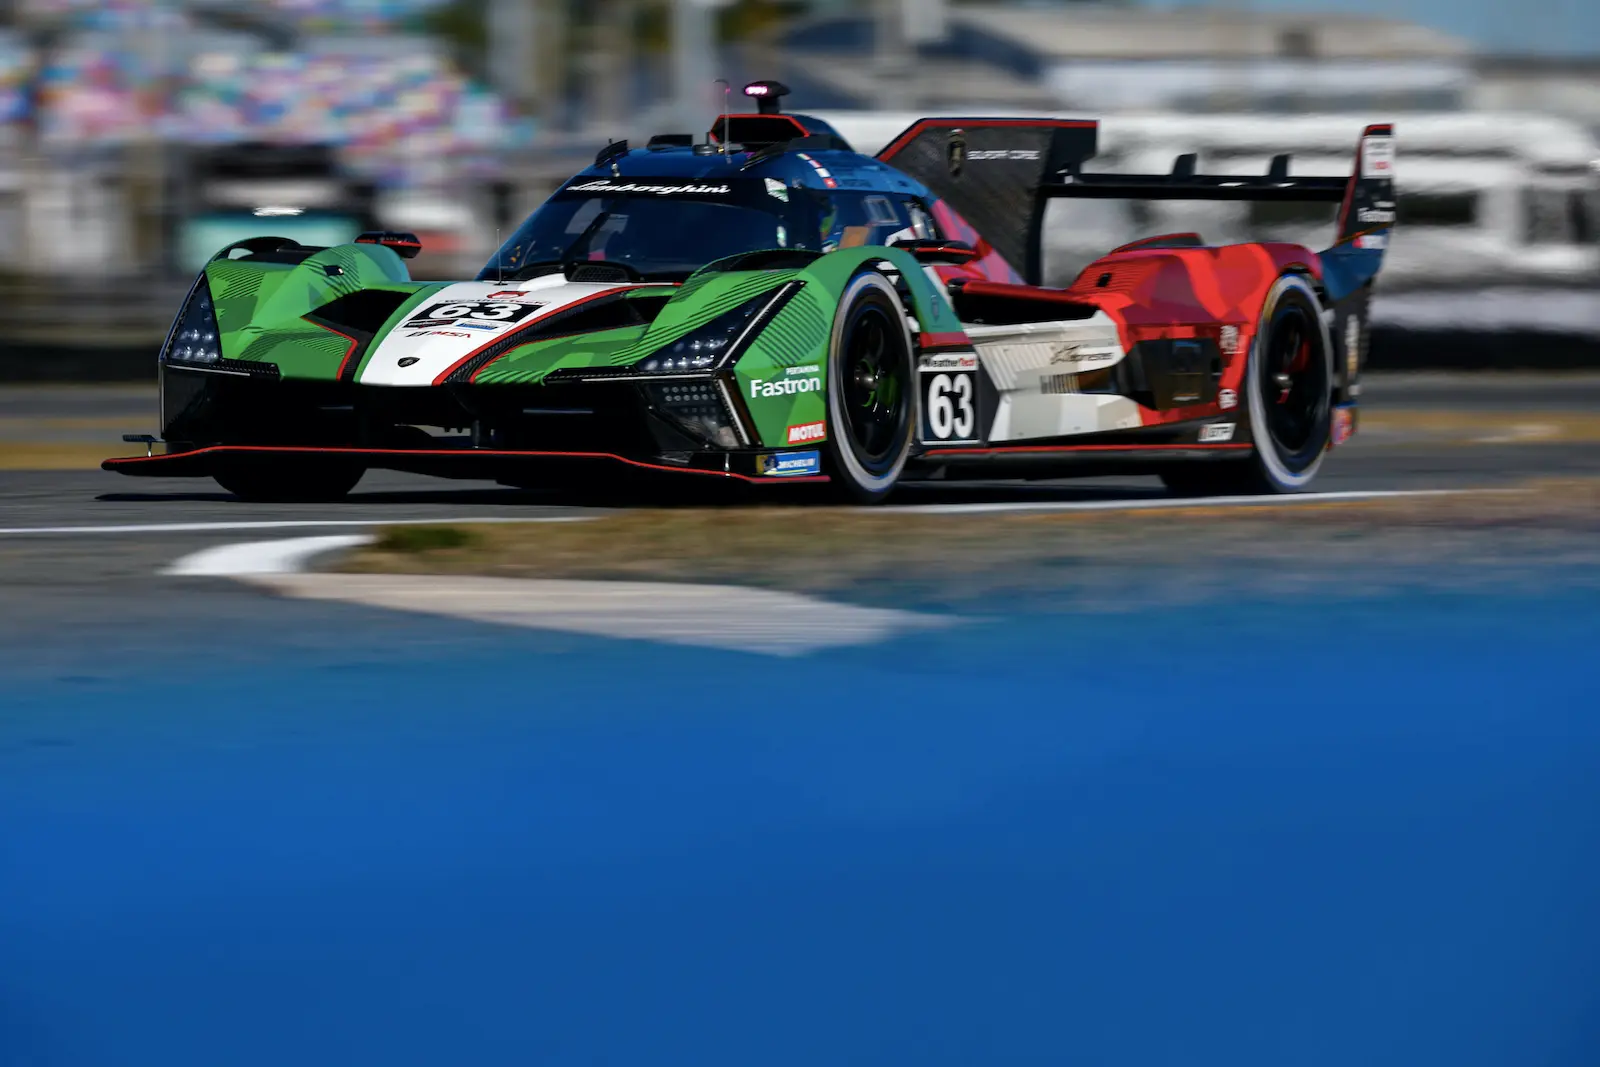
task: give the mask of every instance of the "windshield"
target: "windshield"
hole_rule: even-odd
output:
[[[504,244],[479,277],[512,280],[550,271],[566,262],[603,261],[626,265],[645,277],[682,279],[709,262],[740,253],[777,248],[817,249],[821,241],[809,200],[797,190],[783,190],[784,199],[758,185],[752,195],[740,196],[739,183],[729,183],[729,198],[714,200],[661,194],[564,191],[551,198]]]

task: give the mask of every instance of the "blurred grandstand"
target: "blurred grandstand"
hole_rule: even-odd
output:
[[[1432,225],[1434,236],[1397,249],[1393,285],[1435,276],[1457,285],[1480,284],[1507,263],[1513,282],[1571,285],[1600,281],[1600,173],[1591,168],[1600,121],[1600,61],[1570,57],[1554,64],[1483,56],[1461,37],[1399,21],[1337,13],[1314,15],[1195,5],[1158,9],[1128,0],[83,0],[0,0],[0,281],[7,289],[0,327],[11,340],[47,338],[62,320],[63,280],[96,279],[98,324],[74,312],[81,336],[122,339],[160,333],[177,291],[212,247],[263,225],[253,209],[292,199],[299,214],[268,219],[275,231],[313,241],[345,239],[368,224],[419,232],[427,249],[412,267],[420,278],[474,273],[503,231],[610,137],[702,130],[719,105],[712,79],[772,75],[792,85],[795,109],[825,110],[864,147],[913,113],[1069,113],[1105,118],[1106,167],[1161,165],[1161,156],[1194,150],[1222,165],[1253,166],[1266,150],[1260,113],[1277,114],[1271,132],[1299,128],[1305,145],[1281,143],[1314,167],[1343,156],[1347,129],[1373,117],[1417,120],[1416,200],[1401,205],[1403,235]],[[1074,234],[1109,243],[1108,217],[1068,220],[1058,212],[1049,230],[1056,282],[1088,251],[1070,248]],[[1297,220],[1220,218],[1192,223],[1219,237],[1237,237]],[[1166,225],[1132,213],[1119,226]]]

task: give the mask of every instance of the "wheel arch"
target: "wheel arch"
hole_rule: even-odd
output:
[[[1303,470],[1291,471],[1278,456],[1270,440],[1264,441],[1262,435],[1268,433],[1265,427],[1265,403],[1260,386],[1260,360],[1264,357],[1263,348],[1270,340],[1270,318],[1274,315],[1287,287],[1298,291],[1309,298],[1315,313],[1313,317],[1322,349],[1328,382],[1323,421],[1330,420],[1337,380],[1334,343],[1327,315],[1328,305],[1318,277],[1310,269],[1295,269],[1292,265],[1283,270],[1267,289],[1263,298],[1250,348],[1245,380],[1242,416],[1247,423],[1254,452],[1271,478],[1285,489],[1300,489],[1316,478],[1326,454],[1326,445]]]

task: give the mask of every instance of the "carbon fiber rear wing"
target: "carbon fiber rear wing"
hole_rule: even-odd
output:
[[[1042,182],[1039,192],[1046,197],[1102,198],[1107,199],[1144,199],[1310,202],[1342,202],[1349,186],[1349,177],[1289,177],[1290,154],[1274,155],[1268,174],[1253,176],[1234,175],[1226,176],[1196,174],[1196,154],[1177,156],[1172,172],[1162,175],[1100,174],[1069,171]]]
[[[1042,227],[1045,205],[1050,198],[1312,202],[1341,203],[1334,249],[1360,249],[1367,261],[1358,273],[1375,276],[1394,216],[1392,125],[1368,125],[1359,142],[1352,174],[1340,176],[1290,176],[1290,155],[1274,155],[1265,175],[1209,175],[1196,173],[1197,155],[1181,154],[1167,174],[1119,174],[1087,172],[1084,167],[1097,152],[1098,122],[1085,120],[1031,119],[933,118],[919,120],[888,144],[878,157],[919,180],[966,219],[1028,283],[1038,285],[1042,271]]]

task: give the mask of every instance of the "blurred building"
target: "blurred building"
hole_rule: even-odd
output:
[[[914,109],[981,101],[1084,111],[1168,110],[1209,112],[1451,109],[1465,105],[1474,81],[1473,50],[1467,41],[1429,28],[1386,19],[1336,14],[1288,15],[1218,7],[1155,10],[1120,3],[950,3],[938,20],[938,36],[912,41],[872,10],[818,14],[786,30],[778,37],[788,65],[783,73],[825,107],[872,107],[891,97]],[[884,61],[897,48],[908,61]]]
[[[1486,110],[1511,110],[1557,115],[1582,122],[1600,135],[1600,56],[1584,57],[1490,56],[1480,57],[1475,66],[1475,83],[1469,95],[1469,107]]]

